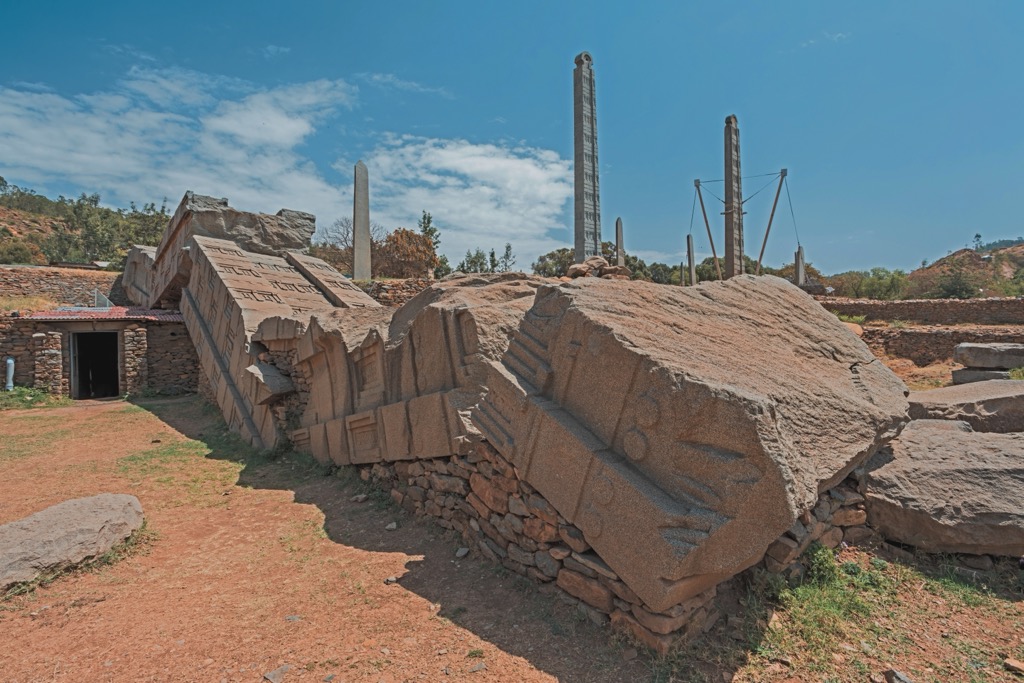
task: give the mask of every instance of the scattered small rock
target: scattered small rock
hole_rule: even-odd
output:
[[[155,443],[161,443],[161,439],[153,439],[152,438],[151,443],[157,444]]]
[[[398,582],[398,578],[393,576],[391,576],[384,579],[384,581],[385,585],[389,585],[394,584]]]
[[[271,683],[281,683],[284,679],[286,673],[290,670],[291,666],[286,664],[278,668],[263,675],[263,678]]]
[[[1024,662],[1010,658],[1004,659],[1003,665],[1005,669],[1016,674],[1020,675],[1024,674]]]
[[[322,679],[324,683],[330,683],[336,676],[336,674],[330,674],[328,675]]]
[[[368,494],[358,494],[350,498],[350,502],[361,503],[365,502],[368,498]]]
[[[385,526],[385,530],[392,531],[397,530],[398,526],[397,522],[392,522]]]
[[[894,669],[889,669],[882,673],[886,682],[887,683],[912,683],[911,679],[901,672]]]
[[[621,656],[624,661],[632,661],[638,657],[638,649],[631,647],[622,651]]]
[[[461,547],[455,552],[455,557],[459,559],[466,557],[469,553],[469,547]]]
[[[291,622],[296,622],[301,621],[301,616],[297,615],[290,615],[285,617],[285,620]]]
[[[479,662],[473,666],[469,669],[469,673],[474,673],[482,671],[487,670],[487,665],[483,662]]]
[[[448,650],[446,649],[441,649],[436,652],[437,656],[442,656],[448,654]]]

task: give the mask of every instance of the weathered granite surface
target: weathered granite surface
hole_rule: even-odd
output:
[[[870,459],[864,481],[869,522],[886,537],[932,552],[949,552],[1014,556],[1024,555],[1024,445],[1024,434],[995,434],[974,432],[964,421],[914,420],[887,449]]]
[[[817,500],[818,493],[832,487],[896,433],[908,419],[904,385],[851,332],[800,290],[781,279],[744,276],[687,289],[589,278],[541,287],[500,362],[489,361],[486,398],[473,413],[473,424],[567,520],[581,528],[589,544],[644,601],[658,610],[690,597],[757,562],[768,546]]]
[[[909,398],[911,418],[916,420],[929,419],[956,420],[967,422],[977,432],[1024,432],[1024,380],[1006,380],[983,381],[910,393]]]
[[[77,565],[89,559],[98,557],[125,540],[143,524],[143,514],[141,505],[135,496],[109,493],[59,503],[25,518],[0,526],[0,592],[13,585],[31,581],[43,573]]]
[[[957,345],[954,351],[954,360],[969,368],[978,369],[1002,369],[1006,370],[1024,366],[1024,344],[1008,343],[962,343]]]

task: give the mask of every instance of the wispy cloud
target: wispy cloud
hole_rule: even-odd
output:
[[[456,263],[469,248],[500,248],[508,241],[520,257],[519,266],[526,268],[537,255],[568,244],[568,228],[563,221],[563,210],[572,193],[570,161],[549,150],[517,145],[471,143],[460,139],[443,139],[403,135],[388,135],[364,160],[370,169],[371,209],[376,215],[374,219],[387,226],[414,225],[423,210],[429,211],[442,232],[442,250]]]
[[[831,33],[827,31],[822,31],[821,36],[802,41],[799,48],[806,48],[829,43],[835,44],[848,41],[853,35],[847,32],[841,32]]]
[[[157,62],[156,58],[151,55],[128,44],[115,44],[103,43],[103,50],[111,54],[129,57],[135,60],[147,62]]]
[[[507,119],[504,118],[504,117],[498,116],[490,120],[493,123],[495,123],[503,125],[507,123]]]
[[[361,73],[354,76],[358,79],[374,86],[387,89],[392,89],[415,93],[434,94],[449,99],[454,99],[453,95],[447,88],[424,85],[413,81],[402,79],[393,74],[375,73]]]
[[[268,45],[262,48],[262,53],[265,59],[271,60],[281,56],[286,55],[291,52],[291,48],[282,46],[272,45]]]
[[[62,95],[33,85],[0,87],[0,176],[40,190],[69,186],[101,194],[105,202],[118,205],[167,197],[174,203],[186,190],[229,198],[233,206],[243,210],[275,212],[283,207],[315,212],[321,227],[351,212],[351,181],[332,182],[308,155],[309,144],[318,134],[363,120],[363,112],[356,112],[358,89],[345,80],[318,80],[264,88],[248,82],[178,68],[150,69],[134,67],[107,90]],[[525,269],[537,255],[571,243],[565,208],[572,195],[571,162],[555,152],[514,142],[491,143],[413,135],[370,133],[375,145],[361,156],[370,168],[371,218],[387,227],[414,227],[423,209],[431,212],[442,231],[442,250],[456,263],[468,248],[499,249],[509,241]],[[343,175],[350,175],[355,158],[333,164]]]
[[[38,188],[68,184],[101,193],[105,200],[116,205],[168,196],[173,202],[187,190],[231,198],[233,205],[249,210],[272,211],[285,207],[308,210],[332,217],[341,214],[341,195],[297,149],[327,120],[354,104],[357,89],[343,81],[315,81],[266,89],[252,84],[179,69],[144,70],[134,67],[116,86],[107,90],[70,96],[15,87],[0,87],[0,174]]]

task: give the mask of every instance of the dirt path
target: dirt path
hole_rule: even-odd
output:
[[[110,491],[137,495],[155,537],[144,550],[112,566],[67,576],[31,594],[0,602],[0,670],[5,681],[260,681],[265,673],[289,664],[284,681],[426,681],[648,681],[652,664],[642,656],[628,662],[604,632],[518,577],[472,557],[456,560],[457,539],[447,538],[433,525],[410,518],[377,494],[361,504],[349,499],[364,490],[361,482],[323,476],[299,458],[242,463],[245,449],[224,433],[219,417],[195,398],[149,402],[146,408],[120,402],[79,404],[66,408],[0,413],[0,523],[11,521],[66,499]],[[400,524],[396,532],[383,529],[392,520]]]

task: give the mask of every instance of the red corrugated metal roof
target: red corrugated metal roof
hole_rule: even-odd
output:
[[[151,309],[136,307],[115,306],[108,308],[69,307],[43,311],[36,311],[25,317],[30,319],[37,320],[59,321],[64,320],[133,320],[157,322],[183,322],[183,318],[180,312],[172,310]]]

